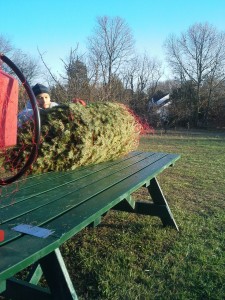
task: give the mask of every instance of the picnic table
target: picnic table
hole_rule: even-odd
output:
[[[177,230],[179,230],[158,182],[156,176],[175,163],[181,157],[175,154],[148,152],[136,152],[130,153],[122,158],[90,166],[84,166],[72,171],[43,173],[39,175],[28,176],[10,185],[1,188],[0,207],[0,230],[4,230],[5,238],[0,244],[0,293],[8,299],[78,299],[74,288],[59,248],[64,243],[87,226],[96,226],[110,209],[115,209],[135,213],[156,216],[161,219],[163,226],[170,226]],[[142,187],[146,187],[151,197],[152,201],[133,200],[132,193]],[[13,276],[28,267],[32,266],[28,277],[24,281]],[[38,286],[42,273],[46,280],[48,288]]]

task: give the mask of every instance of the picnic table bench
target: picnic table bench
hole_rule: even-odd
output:
[[[171,226],[177,230],[178,228],[157,180],[155,177],[178,160],[180,156],[176,154],[145,152],[132,152],[122,158],[90,166],[81,167],[73,171],[44,173],[40,175],[29,176],[10,185],[1,187],[0,210],[0,230],[4,230],[5,238],[0,244],[0,293],[8,299],[78,299],[61,254],[58,247],[86,227],[98,225],[103,217],[110,209],[114,209],[159,217],[164,226]],[[131,194],[143,186],[147,188],[153,201],[134,201]],[[28,267],[32,266],[29,276],[24,281],[12,276]],[[34,231],[38,228],[48,231],[49,236],[36,236]],[[38,285],[42,272],[45,278],[49,288],[44,288]],[[14,229],[27,225],[31,226],[31,231],[26,233]]]

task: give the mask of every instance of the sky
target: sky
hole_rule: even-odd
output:
[[[187,31],[189,27],[197,23],[203,23],[207,22],[215,27],[220,31],[225,31],[225,0],[116,0],[109,1],[105,0],[40,0],[0,0],[0,34],[9,39],[13,45],[32,57],[40,59],[37,48],[42,53],[45,61],[53,73],[60,74],[63,66],[61,59],[65,60],[69,55],[70,49],[76,47],[79,43],[79,49],[81,53],[86,52],[87,38],[93,34],[93,30],[96,24],[96,18],[100,16],[119,17],[123,18],[132,31],[135,41],[135,48],[139,54],[146,53],[151,57],[155,57],[159,59],[164,63],[165,56],[164,55],[163,45],[166,39],[172,34],[178,36],[183,32]]]

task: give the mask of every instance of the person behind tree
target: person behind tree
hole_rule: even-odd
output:
[[[54,106],[58,106],[59,104],[55,102],[52,102],[50,97],[50,93],[49,89],[45,86],[41,84],[38,83],[32,87],[32,89],[37,101],[37,104],[40,110],[43,110],[54,107]],[[32,106],[30,101],[28,101],[25,107],[18,115],[18,127],[21,127],[23,123],[33,118],[33,111]]]

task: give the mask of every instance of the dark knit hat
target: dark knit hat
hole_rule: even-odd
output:
[[[50,93],[49,89],[45,86],[41,84],[36,84],[32,89],[35,96],[36,96],[42,93],[48,93],[48,94]]]

